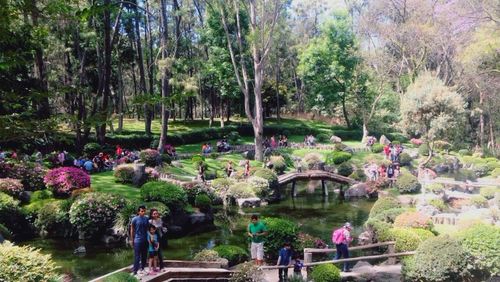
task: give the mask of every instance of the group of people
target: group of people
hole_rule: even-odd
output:
[[[210,143],[203,143],[201,150],[203,155],[207,155],[211,153],[212,153],[212,148]]]
[[[231,150],[231,147],[227,139],[221,139],[223,140],[218,140],[216,144],[217,148],[217,152],[227,152]]]
[[[304,139],[304,145],[307,146],[315,146],[316,144],[316,139],[312,134],[310,135],[306,135]]]
[[[399,162],[399,157],[400,155],[403,151],[403,146],[399,145],[401,144],[396,144],[391,143],[384,145],[383,151],[386,159],[389,160],[394,163],[397,162]]]
[[[279,147],[287,147],[288,145],[288,139],[286,135],[279,135],[279,137],[277,139],[273,134],[270,138],[266,137],[263,142],[263,144],[264,148],[269,149],[267,148],[274,149],[275,149]]]

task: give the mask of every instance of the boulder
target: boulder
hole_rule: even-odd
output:
[[[333,143],[341,143],[342,141],[342,139],[340,137],[333,135],[330,137],[330,141]]]
[[[248,160],[253,160],[255,157],[255,151],[253,150],[248,150],[250,151],[246,151],[242,153],[243,158],[247,159]]]
[[[367,230],[363,232],[358,236],[358,241],[359,245],[365,245],[372,244],[374,241],[374,234],[373,230]]]
[[[352,154],[354,154],[354,149],[350,147],[346,146],[342,151]]]
[[[380,138],[380,144],[385,145],[387,145],[391,143],[391,141],[384,135],[383,134]]]
[[[108,244],[112,244],[119,243],[121,239],[120,237],[111,235],[103,235],[100,239],[101,242],[108,245]]]
[[[144,165],[146,164],[142,163],[136,161],[134,164],[134,175],[132,179],[132,182],[134,186],[140,186],[143,184],[147,181],[148,176],[145,171],[146,166]]]
[[[236,200],[239,207],[243,207],[241,208],[248,207],[260,207],[261,203],[261,199],[257,197],[252,197],[254,198],[241,198]]]
[[[359,183],[354,185],[353,185],[348,189],[346,190],[344,194],[346,198],[355,197],[366,197],[368,192],[369,188],[365,183]]]

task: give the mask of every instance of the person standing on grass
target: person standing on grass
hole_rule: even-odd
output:
[[[348,248],[350,243],[352,242],[352,238],[350,232],[352,229],[351,223],[346,222],[343,227],[338,229],[333,232],[332,237],[332,241],[336,247],[336,255],[334,260],[338,260],[342,257],[345,259],[349,258],[349,252]],[[343,272],[350,272],[349,266],[349,262],[344,262],[343,267]]]
[[[137,275],[140,267],[143,272],[147,262],[147,255],[148,245],[147,236],[148,228],[149,224],[148,219],[145,215],[146,211],[146,206],[139,206],[137,211],[137,215],[133,218],[131,223],[130,232],[131,244],[134,249],[134,259],[133,274]]]
[[[279,282],[288,281],[288,266],[290,265],[291,261],[292,252],[290,243],[286,242],[283,247],[279,252],[279,258],[278,256],[277,266],[283,267],[278,269],[279,271]]]
[[[248,236],[251,238],[251,258],[255,261],[256,265],[260,266],[263,262],[264,252],[264,238],[268,233],[267,228],[264,223],[259,220],[257,215],[251,215],[251,222],[248,226],[247,231]]]

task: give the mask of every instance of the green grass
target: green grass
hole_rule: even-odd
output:
[[[106,172],[98,173],[91,175],[91,186],[93,190],[97,192],[108,193],[124,196],[125,198],[133,200],[140,199],[140,189],[131,185],[119,183],[115,182],[115,179],[111,170]]]

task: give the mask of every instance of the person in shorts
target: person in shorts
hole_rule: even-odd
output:
[[[251,222],[248,226],[247,231],[248,236],[251,238],[251,258],[255,261],[256,265],[262,265],[263,261],[264,253],[264,237],[268,234],[267,229],[264,223],[259,220],[257,215],[251,215]]]

